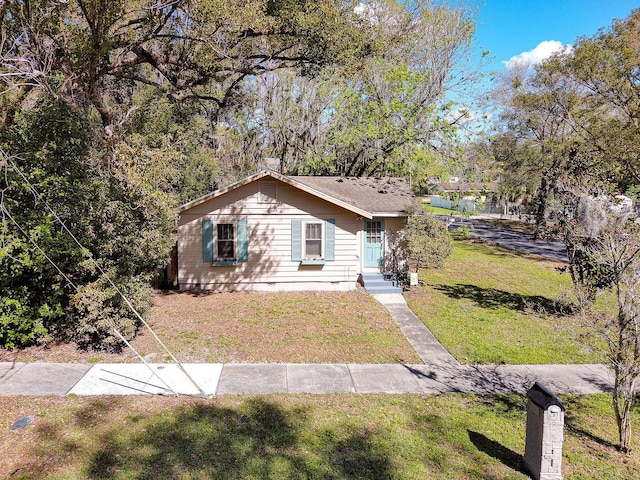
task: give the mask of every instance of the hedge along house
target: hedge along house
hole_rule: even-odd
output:
[[[380,271],[388,234],[404,228],[407,215],[406,208],[413,196],[408,182],[400,178],[373,179],[365,178],[286,176],[266,170],[183,205],[180,209],[178,224],[178,283],[181,290],[198,289],[220,291],[254,290],[263,291],[324,290],[353,290],[362,273]]]

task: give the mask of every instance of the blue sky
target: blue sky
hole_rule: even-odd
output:
[[[609,27],[615,19],[625,19],[634,8],[640,8],[640,0],[484,0],[485,4],[479,7],[476,41],[480,50],[489,50],[491,56],[495,57],[491,65],[491,70],[498,71],[506,69],[504,62],[521,54],[534,62],[551,53],[554,46],[573,44],[578,36],[592,37],[602,27]],[[542,43],[553,41],[558,43]]]

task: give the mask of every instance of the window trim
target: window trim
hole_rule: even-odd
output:
[[[248,262],[249,256],[249,237],[248,222],[247,218],[243,217],[231,219],[227,218],[217,219],[209,217],[204,217],[202,223],[203,261],[214,266],[233,266],[244,262]],[[219,239],[218,234],[218,229],[219,225],[233,225],[233,257],[219,257],[218,246]]]
[[[325,221],[313,219],[314,220],[303,220],[301,224],[302,231],[301,232],[301,242],[302,264],[319,264],[324,263],[326,259],[325,254]],[[320,225],[320,252],[319,256],[307,256],[307,225]]]
[[[291,261],[306,265],[321,265],[327,262],[331,262],[335,261],[336,244],[336,221],[332,218],[308,218],[302,219],[294,217],[291,221]],[[323,244],[322,249],[323,260],[305,260],[303,256],[304,228],[303,223],[323,223],[322,230],[323,237],[322,240]]]
[[[237,222],[230,222],[227,221],[223,222],[216,222],[214,228],[214,237],[213,241],[214,251],[213,263],[217,264],[235,262],[237,265],[238,249],[238,233]],[[233,257],[222,257],[219,253],[219,243],[222,241],[233,241]],[[233,234],[231,239],[220,239],[219,233],[221,227],[227,225],[232,226],[232,232]]]

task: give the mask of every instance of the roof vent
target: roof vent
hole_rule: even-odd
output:
[[[259,203],[266,204],[272,204],[277,203],[277,186],[275,182],[260,182],[260,188]]]

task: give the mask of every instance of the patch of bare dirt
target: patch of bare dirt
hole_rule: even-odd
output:
[[[222,293],[155,292],[153,310],[147,322],[167,348],[182,362],[280,362],[303,363],[419,363],[419,359],[384,307],[362,290],[350,292]],[[13,351],[0,350],[0,361],[93,362],[113,363],[118,362],[138,362],[139,358],[128,348],[120,354],[78,350],[73,343],[53,343],[48,345]],[[131,343],[134,349],[148,361],[156,363],[170,362],[171,358],[147,328],[143,327]]]

